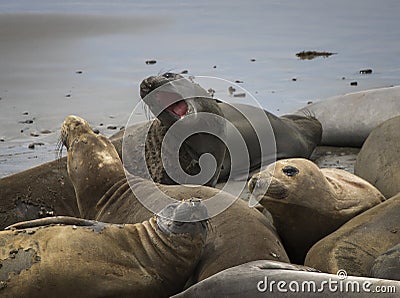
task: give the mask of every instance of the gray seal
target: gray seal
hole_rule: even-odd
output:
[[[262,260],[257,260],[222,271],[196,284],[173,297],[176,298],[219,297],[249,298],[258,297],[319,297],[322,295],[330,297],[375,297],[377,287],[379,287],[384,291],[378,296],[387,297],[391,297],[400,290],[400,282],[382,279],[364,278],[349,276],[344,277],[337,275],[322,273],[310,267],[288,264],[274,261]]]
[[[309,111],[321,122],[323,130],[321,144],[326,146],[349,147],[361,147],[371,131],[378,125],[391,118],[400,115],[400,85],[394,87],[380,88],[357,92],[336,96],[308,105],[299,111],[301,115],[305,111]]]

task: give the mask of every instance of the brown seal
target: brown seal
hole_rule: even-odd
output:
[[[367,180],[380,190],[386,197],[391,197],[400,192],[400,175],[397,174],[400,167],[400,155],[398,149],[398,145],[400,138],[400,132],[399,128],[400,124],[400,115],[384,122],[380,125],[373,129],[363,145],[357,157],[355,168],[355,174]]]
[[[370,272],[374,262],[377,257],[394,246],[400,243],[400,235],[399,231],[400,223],[400,195],[397,195],[355,217],[346,223],[333,233],[319,241],[311,248],[306,257],[305,264],[325,272],[331,273],[335,273],[340,269],[345,270],[349,275],[364,276],[370,276]]]
[[[284,245],[292,262],[302,264],[306,254],[310,247],[319,240],[334,231],[347,221],[358,214],[380,203],[385,200],[384,196],[369,183],[358,177],[345,171],[337,169],[319,169],[317,165],[307,159],[285,159],[272,164],[259,174],[255,174],[249,182],[249,189],[254,199],[258,201],[272,214],[278,233],[281,237]]]
[[[205,186],[156,185],[157,191],[153,182],[139,177],[128,175],[129,181],[124,175],[124,169],[113,146],[105,138],[95,134],[83,119],[73,116],[68,116],[63,125],[64,136],[63,140],[68,150],[68,169],[71,180],[78,183],[74,185],[79,204],[81,213],[91,219],[114,223],[133,223],[140,222],[151,216],[151,212],[143,206],[138,197],[145,198],[147,202],[153,202],[158,203],[161,194],[167,194],[171,199],[180,200],[190,197],[195,197],[206,201],[214,196],[219,195],[217,204],[230,206],[210,220],[211,227],[203,254],[193,276],[193,282],[204,279],[213,274],[230,267],[258,259],[268,259],[289,262],[288,258],[271,222],[257,210],[248,207],[244,201],[238,200],[230,194]],[[82,122],[78,129],[74,132],[77,121]],[[92,193],[91,186],[96,187],[96,194]]]
[[[6,297],[167,297],[182,290],[201,255],[206,237],[206,221],[195,221],[197,216],[203,218],[207,213],[204,205],[201,201],[194,199],[168,205],[159,215],[141,223],[134,224],[118,225],[72,218],[51,218],[22,223],[12,226],[10,231],[0,231],[0,241],[3,247],[0,253],[1,264],[0,269],[0,296]],[[187,217],[195,220],[190,222],[179,221]]]

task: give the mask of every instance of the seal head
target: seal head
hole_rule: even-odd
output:
[[[161,231],[167,235],[174,234],[189,234],[193,236],[200,234],[202,234],[204,240],[207,235],[207,222],[208,214],[207,209],[200,199],[196,198],[191,198],[191,199],[178,202],[169,205],[159,212],[157,216],[157,224]]]

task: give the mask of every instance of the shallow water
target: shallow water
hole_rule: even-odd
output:
[[[60,125],[67,115],[74,114],[87,118],[92,125],[109,136],[125,125],[139,100],[138,85],[144,77],[168,70],[179,71],[188,70],[190,75],[201,75],[218,77],[232,81],[239,80],[244,81],[240,85],[256,97],[263,107],[276,114],[291,112],[311,101],[349,92],[400,84],[400,24],[398,20],[400,2],[396,0],[375,1],[371,0],[335,1],[304,0],[246,1],[233,0],[225,1],[112,1],[95,0],[77,1],[0,1],[0,177],[55,158],[51,149],[55,146]],[[329,57],[310,60],[300,60],[294,54],[304,50],[330,51],[338,54]],[[372,74],[364,75],[358,72],[366,68],[374,69]],[[146,65],[145,60],[154,59],[158,62],[153,65]],[[34,142],[43,142],[44,146],[27,147]],[[134,116],[139,120],[146,119],[142,113]],[[26,120],[33,120],[33,124],[19,123]],[[116,130],[107,129],[108,125],[117,126]],[[349,85],[357,80],[358,86]],[[52,132],[43,134],[44,129]]]

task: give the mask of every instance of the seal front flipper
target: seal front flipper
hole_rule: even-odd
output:
[[[87,226],[93,226],[99,224],[99,222],[72,217],[66,216],[58,216],[54,217],[49,217],[33,220],[20,222],[9,226],[5,228],[5,230],[22,229],[33,228],[42,226],[53,225],[64,225]]]

